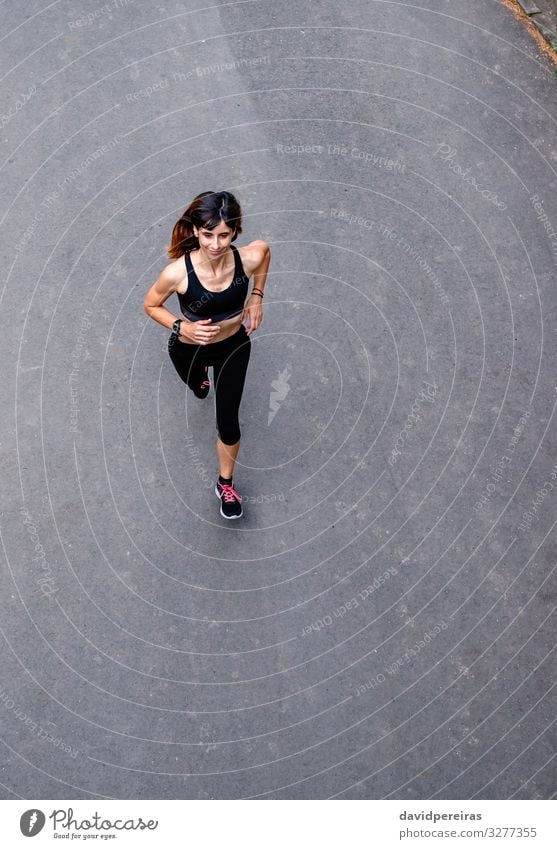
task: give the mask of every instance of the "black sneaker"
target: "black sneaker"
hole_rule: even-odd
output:
[[[232,484],[221,484],[218,479],[215,488],[215,493],[221,502],[220,513],[225,519],[235,519],[240,518],[243,514],[241,503],[241,497],[234,489]]]
[[[193,390],[197,398],[203,399],[208,395],[210,387],[210,382],[208,374],[208,367],[205,367],[205,377],[200,386],[197,390]]]

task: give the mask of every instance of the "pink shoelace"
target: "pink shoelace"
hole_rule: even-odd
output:
[[[232,485],[224,485],[219,482],[219,485],[224,501],[229,503],[235,500],[242,501],[241,497],[235,490]]]
[[[210,386],[210,382],[208,376],[208,372],[206,368],[206,376],[204,380],[202,381],[201,386],[200,388],[203,389],[207,388]]]

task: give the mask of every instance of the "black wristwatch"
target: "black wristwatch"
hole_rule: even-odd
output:
[[[182,319],[178,318],[174,322],[172,326],[172,332],[177,336],[181,335],[180,334],[180,330]]]

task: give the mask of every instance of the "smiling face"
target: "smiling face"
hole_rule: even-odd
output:
[[[209,257],[214,259],[222,255],[227,251],[234,236],[235,231],[229,227],[225,222],[221,221],[216,227],[211,230],[202,227],[198,228],[194,228],[194,235],[198,238],[201,251]]]

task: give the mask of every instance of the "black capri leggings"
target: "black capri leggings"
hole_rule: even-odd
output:
[[[242,324],[237,332],[222,341],[201,345],[179,342],[173,333],[168,340],[168,349],[169,355],[181,379],[191,390],[197,390],[205,377],[204,366],[212,366],[216,400],[216,426],[219,437],[224,444],[232,445],[239,441],[241,434],[238,415],[251,349],[251,340]]]

